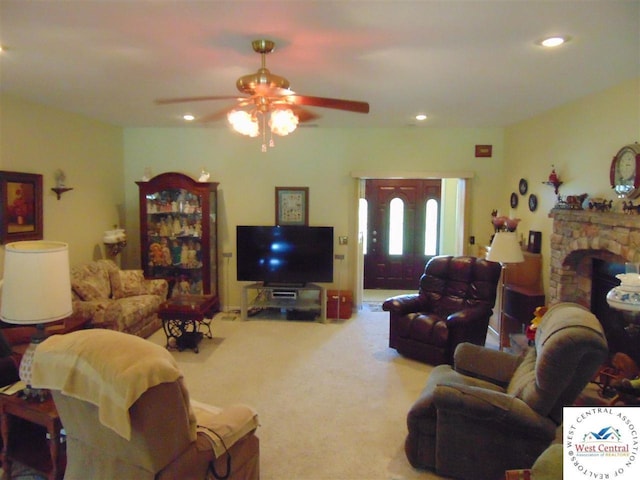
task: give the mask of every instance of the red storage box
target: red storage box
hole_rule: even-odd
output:
[[[353,307],[353,296],[351,291],[327,290],[327,319],[334,319],[338,318],[343,319],[347,319],[351,318]]]

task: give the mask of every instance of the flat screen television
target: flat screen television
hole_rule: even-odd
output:
[[[237,281],[257,281],[274,285],[303,285],[310,282],[333,282],[333,227],[289,226],[237,226],[236,246]]]

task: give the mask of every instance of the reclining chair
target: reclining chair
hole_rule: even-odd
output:
[[[554,439],[557,427],[562,423],[563,406],[570,406],[608,357],[608,347],[601,324],[593,314],[577,304],[561,303],[550,308],[537,328],[534,346],[529,348],[523,357],[466,343],[456,348],[454,368],[445,364],[434,368],[422,393],[407,416],[408,435],[405,444],[406,456],[414,467],[433,470],[440,475],[461,479],[488,480],[503,479],[506,470],[529,468]]]
[[[395,296],[386,300],[382,306],[383,310],[390,312],[390,323],[389,346],[405,356],[430,364],[452,363],[454,350],[459,343],[468,342],[484,346],[488,330],[489,320],[493,312],[501,270],[500,264],[469,256],[437,256],[428,261],[419,282],[419,293],[415,294]]]
[[[206,479],[208,471],[215,471],[219,479],[229,473],[229,480],[257,480],[259,476],[259,442],[254,432],[258,425],[257,414],[248,406],[236,405],[222,409],[190,401],[182,376],[171,354],[161,347],[136,336],[110,330],[94,329],[50,337],[38,346],[33,360],[31,386],[50,389],[66,433],[67,453],[66,479],[119,479],[126,480],[155,479]]]

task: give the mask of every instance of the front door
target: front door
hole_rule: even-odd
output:
[[[364,257],[364,289],[416,289],[426,261],[439,252],[439,235],[441,196],[441,180],[427,180],[385,179],[383,180],[367,180],[365,194],[367,207],[366,249]]]

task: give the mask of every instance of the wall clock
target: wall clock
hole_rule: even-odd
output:
[[[516,208],[518,204],[518,197],[516,193],[514,191],[511,195],[510,200],[510,204],[511,208]]]
[[[527,193],[528,189],[528,182],[523,177],[519,182],[519,191],[521,195],[525,195]]]
[[[640,154],[640,146],[637,142],[622,147],[612,159],[610,167],[610,181],[612,186],[619,198],[636,198],[640,193]]]
[[[534,194],[530,194],[528,200],[529,211],[534,212],[537,208],[538,204],[538,200],[536,195]]]

